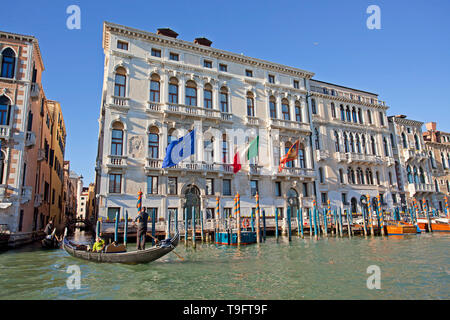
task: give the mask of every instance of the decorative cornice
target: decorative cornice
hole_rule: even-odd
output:
[[[394,116],[392,118],[394,122],[402,125],[413,126],[415,126],[421,128],[424,123],[420,121],[403,118],[399,118]]]
[[[364,102],[362,101],[349,99],[345,97],[341,96],[336,96],[328,95],[312,91],[311,94],[312,96],[319,97],[325,99],[333,100],[347,103],[357,105],[361,105],[369,107],[373,107],[378,109],[385,110],[389,109],[389,107],[385,105],[375,104]]]
[[[122,34],[128,37],[147,41],[161,44],[162,45],[191,51],[219,59],[232,61],[270,70],[298,77],[309,79],[313,77],[315,73],[283,65],[241,55],[214,48],[207,47],[182,40],[172,38],[116,24],[108,22],[104,22],[103,29],[103,47],[106,52],[110,49],[110,33]]]

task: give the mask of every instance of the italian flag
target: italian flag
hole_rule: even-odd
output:
[[[236,173],[240,171],[242,167],[242,163],[250,160],[258,156],[259,140],[259,136],[258,136],[253,140],[248,144],[248,145],[241,149],[237,147],[237,150],[234,156],[233,161],[233,173]]]

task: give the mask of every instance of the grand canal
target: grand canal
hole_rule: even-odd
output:
[[[155,262],[144,265],[99,264],[75,259],[62,250],[43,251],[37,243],[20,249],[0,253],[0,299],[169,299],[250,299],[450,299],[450,255],[448,254],[450,235],[433,233],[395,238],[379,237],[330,238],[317,240],[293,238],[290,243],[284,238],[268,237],[265,243],[237,248],[198,243],[194,249],[181,243],[175,252],[184,257],[184,261],[172,253]],[[367,268],[372,265],[379,266],[381,271],[381,289],[368,290],[366,283],[368,277]],[[81,272],[81,289],[71,289],[67,288],[66,281],[70,275],[67,270],[70,265],[79,265]]]

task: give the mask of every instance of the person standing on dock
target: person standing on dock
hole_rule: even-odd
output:
[[[137,221],[137,250],[145,250],[145,244],[147,228],[148,216],[145,209],[144,209],[139,212],[139,213],[135,220],[136,223]]]

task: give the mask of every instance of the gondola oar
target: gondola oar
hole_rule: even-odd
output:
[[[172,252],[178,257],[184,261],[185,259],[174,251],[175,250],[170,251]],[[159,238],[158,240],[157,238],[152,236],[151,234],[146,234],[149,236],[154,239],[157,244],[159,242]]]

